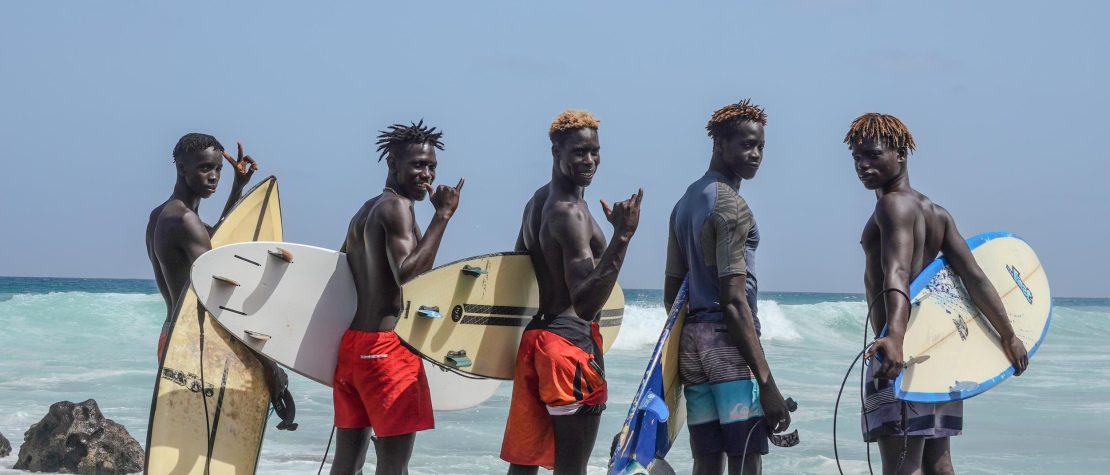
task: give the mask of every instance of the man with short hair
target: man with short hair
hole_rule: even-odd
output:
[[[553,469],[555,474],[584,474],[607,399],[601,336],[597,318],[614,287],[630,240],[638,225],[643,190],[610,207],[603,199],[600,206],[615,231],[607,246],[603,232],[590,213],[583,193],[592,181],[601,161],[598,134],[599,121],[587,111],[568,110],[556,117],[549,129],[553,162],[551,181],[539,189],[526,205],[516,248],[530,254],[538,283],[540,300],[538,312],[522,336],[516,359],[512,400],[500,457],[511,463],[509,474],[535,474],[540,466]]]
[[[903,367],[903,342],[910,311],[909,283],[942,252],[960,278],[970,297],[1000,336],[1003,350],[1015,368],[1015,375],[1020,375],[1028,365],[1026,347],[1014,333],[999,295],[976,262],[953,218],[946,210],[910,186],[907,161],[915,148],[914,139],[902,121],[892,115],[867,113],[854,120],[844,140],[851,150],[857,176],[866,188],[875,192],[877,203],[864,228],[861,241],[866,259],[864,282],[869,309],[868,319],[877,335],[885,328],[889,331],[869,347],[866,355],[870,363],[866,369],[865,400],[862,422],[865,442],[878,441],[884,474],[904,473],[953,474],[949,437],[962,434],[963,401],[935,404],[902,402],[894,397],[893,382]],[[881,361],[873,358],[881,353]]]
[[[153,267],[156,282],[167,306],[167,315],[158,343],[158,359],[162,360],[173,310],[189,282],[191,266],[200,255],[211,249],[210,237],[213,229],[200,219],[198,212],[201,201],[215,193],[221,174],[224,159],[233,165],[235,173],[232,189],[220,219],[225,218],[240,198],[244,188],[257,168],[256,162],[244,153],[242,145],[238,143],[238,160],[233,160],[220,143],[211,134],[189,133],[180,138],[172,153],[177,173],[176,183],[170,198],[151,212],[146,230],[146,243],[148,255]],[[264,369],[275,412],[282,420],[276,428],[284,430],[296,430],[294,400],[287,389],[288,381],[285,372],[270,360],[256,354]]]
[[[382,193],[366,202],[351,220],[343,246],[357,291],[357,308],[350,327],[341,338],[333,389],[337,435],[332,474],[361,474],[370,440],[374,437],[376,453],[376,475],[406,475],[417,432],[434,428],[430,391],[421,358],[401,342],[394,330],[402,310],[401,285],[416,276],[431,269],[447,225],[457,208],[464,179],[454,187],[441,185],[433,190],[438,161],[435,150],[443,150],[442,134],[420,122],[411,125],[395,124],[378,136],[379,161],[384,158],[388,167],[388,175]],[[414,202],[429,196],[435,211],[426,233],[422,235],[415,221]]]
[[[738,193],[742,180],[753,179],[763,159],[764,128],[768,118],[761,107],[746,100],[717,109],[706,127],[714,145],[708,171],[690,186],[673,209],[670,220],[663,300],[668,310],[672,306],[684,279],[688,279],[688,310],[679,340],[679,371],[687,406],[687,419],[696,475],[724,473],[726,457],[729,474],[761,474],[761,455],[768,453],[768,431],[779,432],[789,428],[790,419],[786,404],[777,387],[760,343],[754,253],[759,241],[759,231],[746,200]]]

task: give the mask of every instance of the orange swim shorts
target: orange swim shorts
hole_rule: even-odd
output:
[[[598,324],[576,317],[539,315],[533,318],[522,336],[515,365],[512,400],[503,440],[501,459],[513,464],[553,468],[555,460],[554,429],[551,417],[581,414],[599,414],[604,410],[607,394],[602,353],[602,341]]]

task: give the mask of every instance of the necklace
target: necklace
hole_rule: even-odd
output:
[[[385,192],[387,191],[399,196],[400,195],[397,191],[390,187],[386,186],[387,187],[384,187],[382,191]]]

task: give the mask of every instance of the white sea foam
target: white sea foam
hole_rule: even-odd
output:
[[[651,307],[635,303],[626,303],[624,318],[618,337],[614,342],[612,348],[618,350],[637,350],[653,347],[658,340],[667,316],[661,305],[657,307]],[[758,305],[758,313],[761,324],[762,340],[775,340],[788,341],[797,340],[802,338],[789,318],[785,315],[782,307],[775,300],[759,300]]]

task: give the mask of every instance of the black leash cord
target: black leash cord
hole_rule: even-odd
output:
[[[322,459],[318,471],[317,475],[320,475],[325,464],[326,459],[328,454],[337,428],[333,425],[333,427]]]

